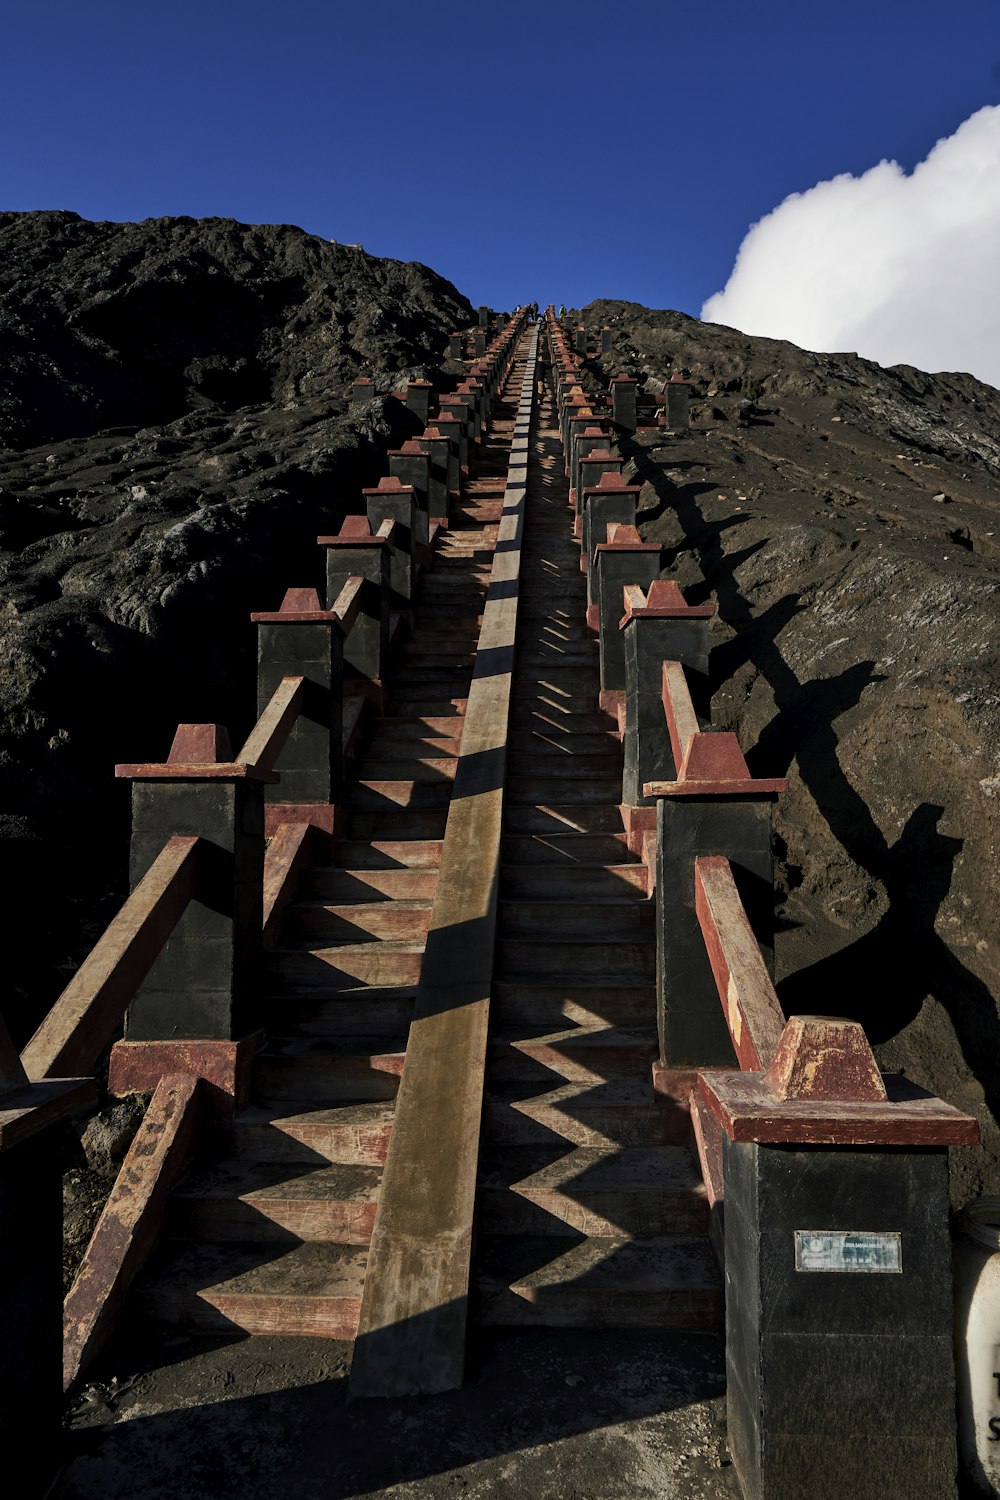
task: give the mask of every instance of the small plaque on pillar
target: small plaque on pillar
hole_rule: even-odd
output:
[[[794,1234],[796,1272],[831,1273],[902,1274],[901,1234],[897,1232],[845,1231],[818,1231],[796,1230]]]

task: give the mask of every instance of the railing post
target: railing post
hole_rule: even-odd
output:
[[[305,676],[307,685],[301,710],[275,765],[281,782],[265,786],[265,829],[270,836],[281,822],[306,821],[333,835],[336,808],[343,791],[342,733],[343,727],[343,637],[337,614],[324,609],[315,589],[288,589],[278,612],[256,612],[250,618],[258,626],[258,713],[262,712],[282,678],[291,675]]]
[[[666,385],[664,391],[664,412],[666,429],[673,431],[681,431],[689,429],[689,401],[690,383],[674,375]]]
[[[645,784],[643,793],[656,799],[657,1001],[661,1064],[666,1069],[733,1065],[735,1058],[726,1020],[718,1003],[715,982],[696,911],[694,863],[698,856],[723,855],[731,862],[750,921],[769,967],[773,965],[773,884],[772,815],[775,796],[787,787],[787,781],[752,779],[734,734],[697,732],[691,735],[675,780]]]
[[[638,426],[637,403],[637,381],[625,374],[619,374],[611,381],[613,421],[617,427],[628,432],[634,432]]]
[[[485,353],[486,347],[486,333],[482,329],[478,329],[474,332],[473,339],[473,353],[475,358],[482,358]]]
[[[745,1500],[809,1495],[810,1500],[886,1500],[951,1500],[955,1493],[956,1447],[951,1245],[949,1231],[948,1146],[976,1143],[977,1122],[905,1081],[880,1078],[861,1026],[838,1018],[798,1016],[788,1022],[771,1063],[764,1072],[700,1074],[695,1099],[722,1133],[725,1197],[727,1400],[729,1444]]]
[[[640,491],[640,486],[627,485],[621,475],[621,461],[610,460],[596,483],[582,489],[580,522],[581,536],[581,564],[587,576],[587,623],[593,629],[598,629],[598,569],[595,560],[596,547],[608,541],[608,527],[613,524],[634,528]]]
[[[676,780],[677,771],[669,735],[665,733],[662,673],[663,660],[677,661],[685,668],[696,715],[706,722],[709,717],[709,622],[716,612],[715,605],[689,606],[676,583],[658,580],[651,584],[644,598],[641,590],[625,588],[625,613],[621,625],[624,642],[626,688],[624,735],[623,809],[630,846],[637,854],[641,849],[641,835],[655,829],[655,801],[643,793],[646,782]]]
[[[353,382],[351,404],[352,408],[358,408],[365,405],[374,398],[375,392],[374,382],[368,377],[361,377]]]
[[[588,350],[588,335],[586,327],[581,324],[576,327],[574,334],[574,347],[576,352],[581,356],[586,357]]]
[[[613,333],[610,327],[603,327],[601,331],[601,354],[607,354],[613,353]]]
[[[646,588],[659,577],[661,548],[657,542],[643,543],[633,525],[610,525],[608,529],[608,540],[595,545],[592,564],[596,573],[595,605],[599,647],[601,707],[613,713],[624,700],[625,682],[624,646],[619,625],[623,612],[623,588],[626,583]]]
[[[430,399],[433,387],[431,382],[424,380],[415,380],[407,383],[406,390],[405,404],[416,416],[424,427],[429,423]]]
[[[595,486],[604,472],[620,473],[624,461],[621,456],[610,452],[608,436],[601,421],[595,418],[577,433],[571,460],[571,473],[570,500],[574,505],[576,513],[574,524],[575,534],[580,535],[579,519],[582,514],[582,493],[584,489]]]
[[[447,494],[449,498],[459,499],[461,494],[462,474],[467,462],[463,456],[466,444],[466,434],[465,422],[455,415],[453,411],[442,402],[434,423],[434,428],[427,431],[424,436],[429,436],[432,429],[447,440]],[[435,517],[432,512],[431,519],[438,519],[447,526],[447,507],[442,517]]]
[[[430,459],[427,478],[428,516],[429,521],[448,526],[449,502],[451,490],[451,445],[448,435],[440,429],[437,420],[432,426],[428,426],[420,437],[410,441]],[[415,480],[402,471],[391,468],[391,472],[399,472],[402,481],[416,484]],[[458,470],[455,462],[456,482]],[[394,457],[390,455],[390,467]]]
[[[62,1454],[62,1258],[63,1236],[62,1163],[55,1125],[93,1102],[95,1091],[93,1079],[28,1082],[4,1023],[0,1017],[0,1313],[5,1355],[0,1364],[0,1434],[10,1492],[35,1500],[48,1494]]]
[[[112,1049],[108,1088],[115,1094],[150,1090],[165,1073],[200,1072],[228,1093],[240,1097],[246,1082],[246,1061],[258,1044],[264,844],[264,784],[277,778],[247,765],[234,763],[226,730],[210,725],[179,725],[167,762],[116,766],[116,776],[132,781],[131,885],[136,886],[171,835],[194,835],[203,840],[196,891],[126,1012],[125,1039]]]
[[[366,488],[362,490],[370,523],[375,533],[386,520],[394,523],[396,529],[390,554],[390,566],[391,608],[403,612],[412,620],[417,549],[417,519],[416,495],[412,487],[403,485],[397,477],[382,477],[377,488]]]
[[[480,305],[477,310],[478,320],[478,328],[485,329],[489,326],[490,312],[489,306],[484,305]]]
[[[461,360],[464,354],[464,335],[459,332],[454,332],[449,334],[448,348],[448,359]]]
[[[371,699],[380,711],[382,706],[382,688],[389,647],[390,551],[387,540],[373,535],[367,516],[347,516],[338,535],[318,537],[318,544],[327,548],[327,599],[331,604],[350,577],[361,576],[366,582],[361,611],[344,646],[344,678]]]
[[[414,496],[415,508],[413,520],[417,555],[422,565],[425,560],[420,549],[426,548],[429,538],[430,501],[432,456],[427,445],[422,446],[424,439],[412,439],[405,442],[400,450],[392,450],[388,453],[389,477],[399,481],[400,485],[411,488]]]

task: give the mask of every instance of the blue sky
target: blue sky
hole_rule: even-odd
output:
[[[982,105],[1000,105],[1000,0],[840,0],[836,6],[774,0],[758,5],[638,0],[629,5],[558,0],[480,6],[448,0],[337,4],[306,0],[177,0],[155,7],[129,0],[7,0],[0,44],[0,208],[71,208],[89,218],[133,219],[162,214],[223,215],[253,222],[285,222],[386,255],[425,261],[473,299],[504,307],[531,298],[578,305],[600,294],[695,312],[726,282],[747,229],[787,196],[841,172],[861,173],[888,156],[908,170]]]

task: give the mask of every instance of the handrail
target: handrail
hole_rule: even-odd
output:
[[[768,1067],[777,1049],[786,1020],[738,891],[729,860],[721,856],[704,856],[695,858],[695,908],[733,1044],[742,1070],[761,1071]]]
[[[20,1055],[26,1072],[32,1080],[78,1075],[90,1072],[124,1016],[125,1011],[195,893],[201,839],[176,835],[169,840],[48,1013]]]
[[[306,679],[302,676],[285,676],[281,680],[259,717],[256,724],[236,757],[237,762],[253,766],[260,772],[271,773],[299,715],[305,692]]]
[[[662,667],[662,700],[670,738],[675,767],[678,772],[684,761],[689,742],[700,730],[685,672],[679,661],[664,661]]]
[[[345,636],[349,633],[359,614],[363,604],[365,581],[361,576],[352,575],[344,583],[332,607],[332,612],[337,616],[341,631]]]

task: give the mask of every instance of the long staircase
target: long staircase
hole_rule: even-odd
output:
[[[654,1097],[655,938],[645,867],[629,854],[620,814],[622,759],[614,718],[598,709],[597,644],[585,623],[586,597],[556,429],[537,429],[531,457],[504,814],[498,931],[478,1198],[474,1312],[482,1324],[717,1328],[722,1308],[720,1277],[708,1243],[706,1195],[687,1145],[688,1119]],[[354,1338],[412,1010],[428,928],[503,494],[514,407],[524,374],[523,356],[514,362],[490,435],[422,586],[415,629],[400,654],[386,712],[355,770],[333,864],[307,869],[269,959],[265,1021],[269,1044],[255,1061],[251,1095],[222,1151],[194,1168],[171,1197],[167,1238],[135,1293],[147,1317],[206,1330]]]

